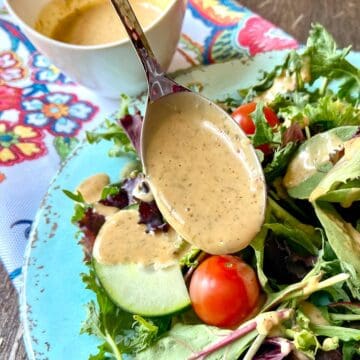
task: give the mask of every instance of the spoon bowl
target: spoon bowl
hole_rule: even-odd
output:
[[[147,75],[149,92],[147,107],[142,126],[140,150],[142,165],[157,204],[167,222],[186,240],[202,250],[212,254],[224,254],[236,252],[246,247],[259,231],[264,220],[266,204],[266,188],[262,168],[254,149],[246,136],[230,115],[214,103],[178,84],[164,74],[155,58],[136,18],[127,0],[111,0],[131,39]]]

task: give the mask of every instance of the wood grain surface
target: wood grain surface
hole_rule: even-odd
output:
[[[241,3],[277,25],[302,42],[306,40],[309,28],[312,22],[319,22],[326,26],[328,30],[332,33],[341,46],[352,44],[354,50],[360,50],[360,38],[358,32],[360,13],[360,0],[247,0],[242,0]],[[26,356],[23,344],[21,340],[22,331],[19,324],[17,304],[18,302],[17,294],[10,282],[4,268],[0,262],[0,277],[2,280],[0,283],[0,360],[17,360],[26,359]]]

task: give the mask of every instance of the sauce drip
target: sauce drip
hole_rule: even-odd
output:
[[[107,219],[105,223],[102,227],[97,237],[94,245],[93,254],[94,258],[100,263],[106,264],[133,263],[143,264],[145,266],[154,264],[167,266],[175,264],[186,249],[182,245],[182,240],[171,227],[168,232],[150,233],[145,232],[146,228],[143,224],[138,224],[139,216],[137,210],[121,210]]]
[[[158,100],[148,108],[149,116],[155,120],[147,125],[154,128],[148,131],[155,136],[148,137],[148,143],[144,143],[145,155],[146,173],[157,204],[164,217],[170,224],[186,241],[211,254],[224,254],[236,252],[246,247],[259,231],[263,221],[266,197],[264,180],[254,151],[245,135],[240,131],[236,123],[228,120],[227,115],[213,110],[206,99],[202,101],[188,93],[181,92]]]

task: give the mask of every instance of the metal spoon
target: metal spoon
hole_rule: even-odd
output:
[[[217,254],[233,253],[240,250],[248,245],[260,229],[264,219],[266,203],[266,188],[261,165],[251,144],[240,128],[226,112],[214,103],[180,85],[165,75],[155,57],[128,0],[111,0],[132,42],[145,71],[148,83],[148,101],[142,127],[140,148],[142,165],[159,208],[166,220],[183,238],[208,253]],[[199,140],[205,149],[202,153],[197,145]],[[180,122],[176,120],[177,116],[184,117]],[[205,156],[213,156],[204,162]],[[158,164],[166,168],[159,170]],[[214,151],[215,145],[220,149]],[[219,155],[222,159],[215,161]],[[204,192],[208,186],[208,194]],[[235,222],[229,221],[238,218]],[[187,130],[191,131],[185,136]],[[190,141],[194,137],[196,141]]]

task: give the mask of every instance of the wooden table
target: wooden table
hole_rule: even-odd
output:
[[[360,14],[360,5],[358,0],[300,0],[296,1],[292,0],[241,0],[242,4],[257,12],[261,15],[285,30],[303,43],[306,39],[311,22],[319,22],[326,26],[328,30],[332,33],[342,47],[352,43],[355,50],[360,50],[360,37],[358,34],[358,30]],[[17,294],[10,282],[3,267],[0,262],[0,278],[3,279],[0,284],[0,358],[3,360],[14,360],[27,359],[21,337],[22,334],[18,319],[17,298]]]

